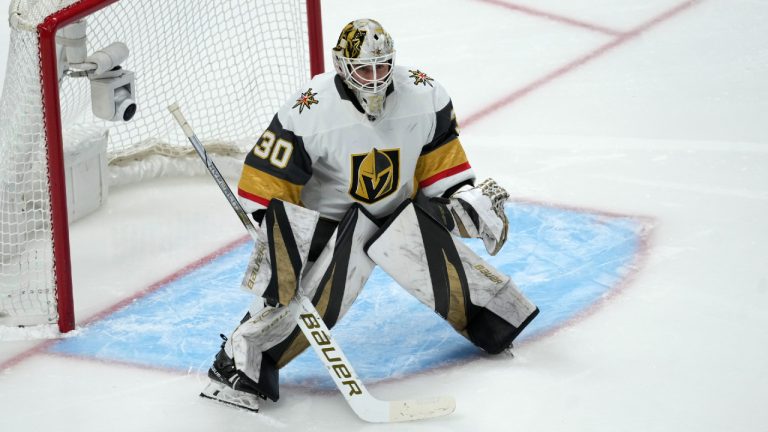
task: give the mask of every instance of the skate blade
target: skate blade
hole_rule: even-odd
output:
[[[200,394],[201,397],[213,400],[227,405],[257,413],[259,412],[258,397],[249,393],[238,391],[219,383],[210,382],[203,390]]]

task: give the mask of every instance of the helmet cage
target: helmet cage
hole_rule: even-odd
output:
[[[341,74],[343,79],[352,89],[363,93],[374,94],[385,92],[393,78],[395,51],[382,56],[366,58],[355,58],[343,57],[338,53],[334,53],[338,73]],[[384,65],[388,68],[383,75],[379,76],[379,67]],[[366,79],[365,76],[371,76],[371,79]]]

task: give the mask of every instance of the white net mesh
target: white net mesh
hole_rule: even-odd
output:
[[[57,318],[52,261],[51,233],[49,203],[47,191],[46,150],[44,145],[43,116],[38,61],[37,34],[28,32],[11,32],[6,77],[0,104],[0,322],[11,324],[44,323],[55,322]]]
[[[135,98],[139,109],[130,123],[103,122],[91,113],[89,79],[65,76],[59,83],[65,149],[78,134],[72,131],[91,128],[109,128],[108,159],[113,166],[112,183],[124,183],[126,175],[136,179],[167,173],[170,166],[179,171],[205,172],[187,140],[167,110],[167,106],[178,101],[202,141],[211,152],[242,157],[269,122],[279,105],[309,77],[309,62],[305,0],[218,1],[204,0],[123,0],[87,17],[88,55],[118,40],[128,46],[131,54],[121,67],[135,73]],[[36,25],[49,15],[70,5],[79,6],[76,0],[17,0],[12,6],[22,11],[12,32],[0,113],[0,324],[55,323],[56,313],[46,155]],[[192,162],[188,165],[178,165],[185,157]]]

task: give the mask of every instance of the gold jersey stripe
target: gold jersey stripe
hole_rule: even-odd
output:
[[[244,165],[242,174],[237,188],[249,194],[258,196],[268,200],[275,198],[295,204],[299,204],[301,194],[302,186],[290,182],[276,177],[252,167],[248,165]]]
[[[421,155],[418,160],[415,175],[417,184],[451,168],[467,163],[468,161],[465,153],[458,138],[454,138],[453,140],[428,153]]]

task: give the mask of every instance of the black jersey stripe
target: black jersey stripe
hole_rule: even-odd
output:
[[[269,126],[246,156],[245,165],[291,183],[301,185],[306,184],[312,174],[312,164],[311,159],[305,148],[303,138],[283,126],[276,114]]]
[[[436,112],[435,116],[435,132],[432,140],[422,148],[422,155],[433,151],[444,145],[452,142],[459,136],[458,127],[453,109],[452,102],[449,100],[445,107]]]

